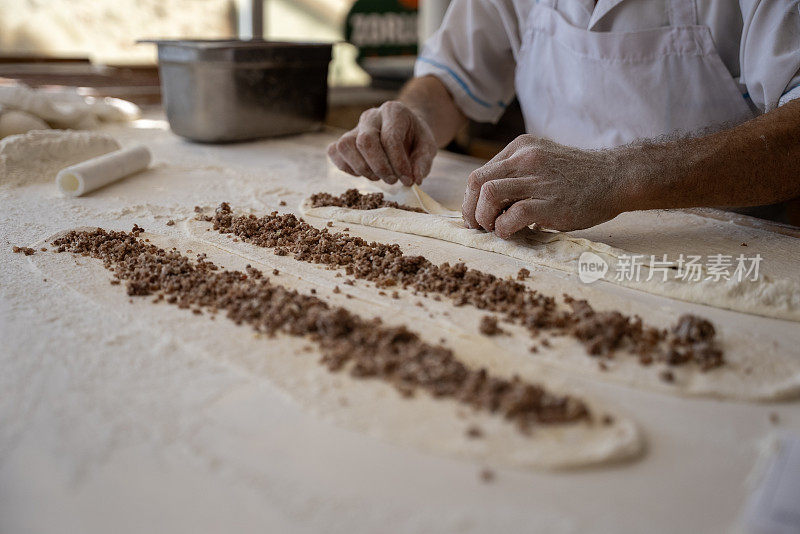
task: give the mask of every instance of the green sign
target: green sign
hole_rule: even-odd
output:
[[[416,55],[418,38],[417,27],[417,0],[358,0],[353,6],[346,19],[345,32],[345,39],[359,49],[359,58],[366,57],[402,55]]]

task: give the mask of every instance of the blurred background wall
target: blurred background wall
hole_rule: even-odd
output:
[[[145,38],[228,38],[236,36],[236,2],[232,0],[0,0],[0,54],[7,56],[29,55],[59,57],[86,58],[97,64],[126,65],[155,64],[155,47],[151,45],[136,45],[135,40]],[[355,0],[265,0],[265,38],[288,40],[343,41],[344,17]],[[331,85],[366,85],[370,79],[355,63],[356,50],[351,45],[341,42],[335,46],[330,78]]]

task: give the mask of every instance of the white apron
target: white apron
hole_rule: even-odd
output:
[[[517,62],[515,85],[529,133],[569,145],[586,148],[614,147],[641,138],[650,138],[673,133],[695,133],[709,127],[740,122],[754,115],[716,50],[708,27],[696,25],[695,0],[668,0],[670,26],[630,32],[597,32],[571,25],[554,7],[557,0],[541,0],[531,11],[523,30],[523,38]]]

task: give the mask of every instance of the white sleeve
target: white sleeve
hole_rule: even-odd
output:
[[[781,106],[785,104],[790,101],[800,98],[800,73],[798,73],[788,85],[788,87],[779,100],[778,106]]]
[[[742,79],[746,86],[751,100],[764,113],[798,96],[797,85],[800,81],[800,0],[739,0],[744,22],[740,50],[740,58]]]
[[[511,0],[454,0],[450,4],[441,27],[426,43],[416,62],[414,76],[434,75],[447,87],[458,106],[467,117],[480,122],[497,122],[515,93],[514,81],[516,53],[519,47],[519,24]]]

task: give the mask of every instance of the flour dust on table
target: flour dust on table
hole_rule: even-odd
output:
[[[63,168],[118,150],[121,146],[111,135],[98,132],[61,130],[36,130],[25,134],[13,135],[0,140],[0,187],[23,186],[27,184],[53,181],[57,173]]]

